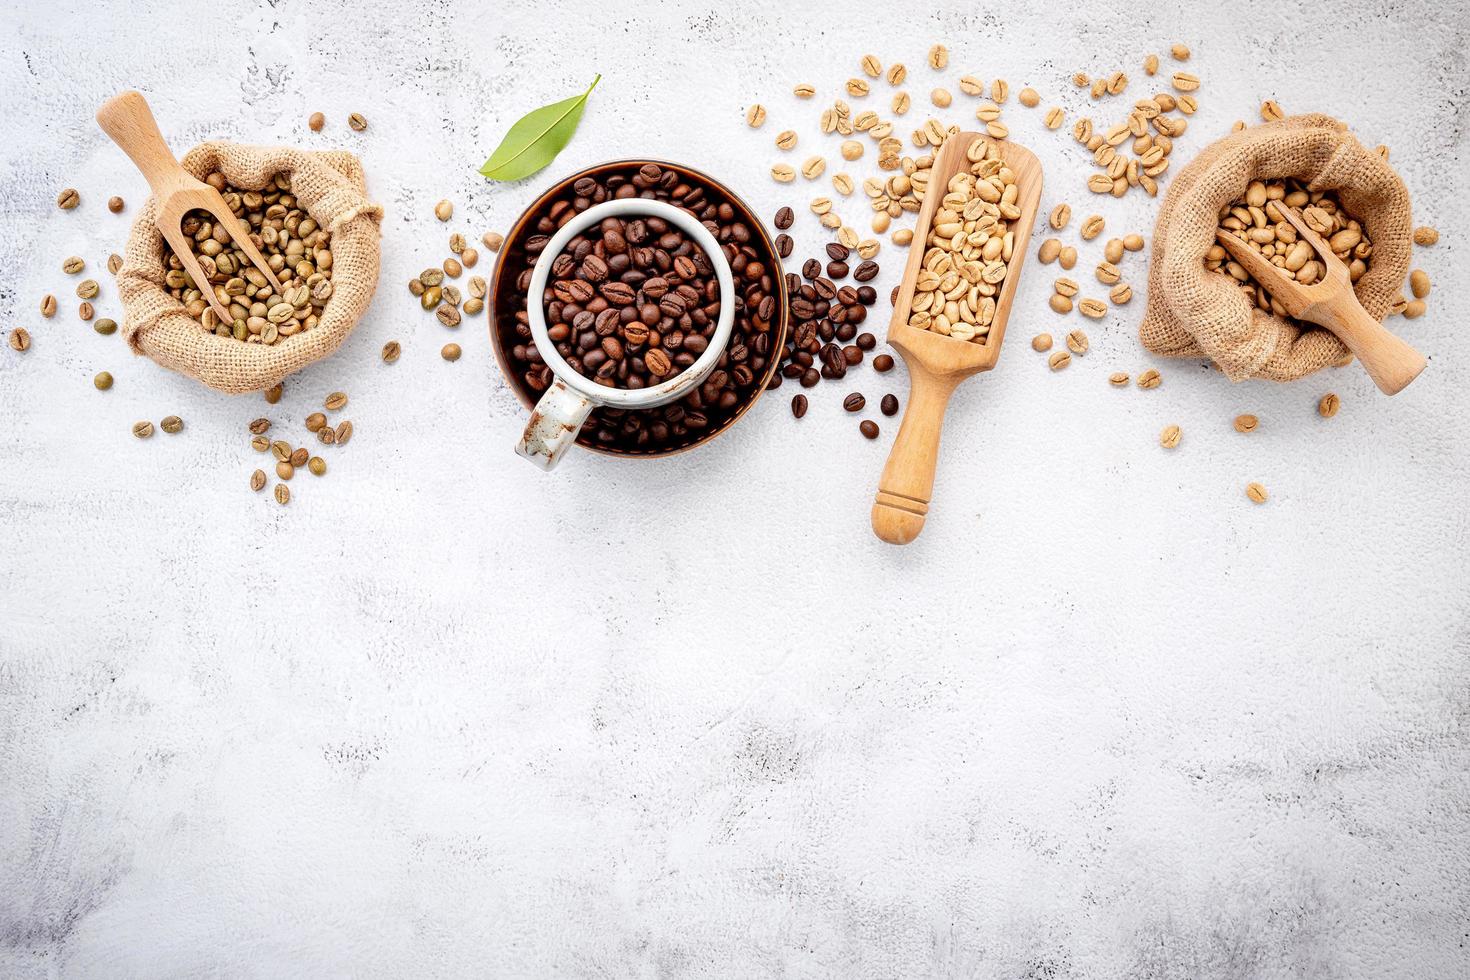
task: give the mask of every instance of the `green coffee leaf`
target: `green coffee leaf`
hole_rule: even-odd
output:
[[[498,181],[510,181],[522,179],[546,167],[569,142],[581,119],[588,97],[601,78],[599,73],[587,90],[577,96],[536,109],[525,115],[514,124],[479,172],[487,178]]]

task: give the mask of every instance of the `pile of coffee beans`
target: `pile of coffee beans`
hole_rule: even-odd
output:
[[[859,330],[879,296],[870,283],[881,271],[876,261],[862,260],[854,267],[851,263],[852,250],[836,241],[825,245],[825,258],[811,258],[802,263],[801,272],[785,274],[792,326],[782,353],[780,370],[767,387],[776,388],[786,379],[796,381],[804,388],[813,388],[823,379],[841,379],[878,345],[874,333]],[[778,209],[772,221],[780,233],[776,239],[777,253],[787,259],[793,250],[793,241],[787,233],[795,218],[789,206]],[[807,395],[799,393],[793,397],[791,411],[797,419],[804,417],[809,407]],[[874,369],[884,374],[894,368],[893,356],[881,353],[873,359]],[[859,411],[866,404],[861,394],[853,394],[844,404],[848,411]],[[877,438],[877,424],[865,420],[860,429],[867,438]],[[858,284],[837,285],[839,281],[850,277]]]
[[[545,311],[549,337],[574,370],[604,386],[636,390],[666,382],[693,365],[709,346],[721,309],[720,285],[707,254],[678,228],[656,216],[627,219],[611,217],[572,239],[551,266],[552,298]],[[712,372],[705,382],[705,399],[716,404],[728,397],[732,405],[738,397],[728,386],[728,372],[722,369]],[[748,365],[736,365],[745,377],[752,373]]]
[[[643,198],[671,203],[695,215],[716,238],[730,264],[735,283],[734,324],[729,344],[705,384],[680,400],[658,408],[638,410],[599,408],[592,413],[579,436],[579,441],[626,452],[650,453],[680,448],[729,423],[759,393],[780,354],[781,330],[778,265],[764,248],[759,230],[746,223],[737,207],[718,188],[671,168],[651,163],[606,170],[581,178],[550,202],[531,222],[531,234],[504,256],[507,272],[514,277],[504,299],[497,297],[497,307],[515,311],[513,321],[499,324],[503,344],[521,380],[535,394],[545,390],[554,379],[532,341],[525,311],[532,266],[559,227],[586,208],[613,199]],[[540,301],[548,309],[559,300],[550,281]],[[577,355],[579,338],[569,334],[566,341],[570,354]],[[684,329],[682,353],[690,353],[687,344],[698,332]],[[632,365],[624,377],[614,379],[631,388]],[[601,364],[589,369],[596,376]]]

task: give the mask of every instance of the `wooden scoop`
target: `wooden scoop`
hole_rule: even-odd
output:
[[[159,206],[156,224],[191,279],[226,325],[234,321],[227,307],[219,301],[194,253],[194,243],[182,230],[182,221],[187,212],[197,209],[207,211],[266,278],[279,297],[283,287],[250,238],[249,231],[233,214],[218,191],[185,171],[171,153],[143,96],[135,91],[127,91],[107,101],[97,111],[96,118],[101,128],[132,160],[148,181]]]
[[[907,363],[911,386],[904,417],[881,478],[870,520],[877,537],[892,544],[906,544],[918,536],[928,513],[945,410],[954,388],[969,376],[995,367],[1043,187],[1040,161],[1022,146],[975,133],[960,133],[947,139],[934,162],[887,338]],[[1014,245],[1007,273],[996,301],[996,312],[986,337],[980,342],[959,340],[909,325],[910,312],[934,213],[953,175],[970,167],[966,152],[977,138],[995,143],[1019,188],[1019,216],[1011,225]]]
[[[1422,354],[1387,329],[1364,309],[1354,293],[1348,268],[1294,209],[1278,203],[1277,209],[1298,232],[1300,239],[1311,246],[1326,272],[1318,282],[1304,287],[1285,270],[1276,266],[1233,234],[1217,230],[1216,239],[1232,256],[1293,317],[1323,326],[1339,338],[1358,359],[1379,389],[1391,397],[1412,382],[1427,365]]]

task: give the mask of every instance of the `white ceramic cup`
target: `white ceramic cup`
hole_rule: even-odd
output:
[[[734,322],[735,296],[732,273],[727,258],[716,239],[704,225],[686,211],[663,202],[638,198],[614,200],[589,208],[562,226],[548,243],[535,264],[527,293],[529,326],[537,351],[556,379],[537,402],[515,452],[546,470],[554,468],[572,445],[590,412],[601,405],[624,409],[644,409],[660,406],[681,398],[702,383],[715,367],[728,343]],[[625,389],[603,386],[573,370],[548,336],[543,297],[553,263],[573,237],[609,217],[659,217],[686,234],[704,251],[717,277],[721,299],[720,313],[705,353],[682,372],[657,385],[639,389]]]

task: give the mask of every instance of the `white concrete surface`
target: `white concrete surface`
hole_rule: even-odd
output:
[[[1470,737],[1467,733],[1467,358],[1467,12],[1461,3],[1354,4],[934,5],[474,2],[19,3],[0,13],[0,325],[30,328],[34,349],[0,361],[0,977],[494,976],[1461,977],[1470,972]],[[402,283],[443,256],[446,233],[502,229],[555,174],[618,154],[659,154],[711,169],[767,212],[815,192],[770,184],[771,136],[788,121],[835,157],[789,86],[806,79],[832,94],[867,51],[910,64],[916,104],[938,79],[922,63],[936,39],[953,50],[950,72],[1002,76],[1076,111],[1071,71],[1138,70],[1144,53],[1187,41],[1205,86],[1181,159],[1273,96],[1291,111],[1332,111],[1392,150],[1420,211],[1445,237],[1418,259],[1437,281],[1429,315],[1403,329],[1432,359],[1422,380],[1389,401],[1355,368],[1285,386],[1230,383],[1198,364],[1146,357],[1134,337],[1143,297],[1092,332],[1094,353],[1053,376],[1025,341],[1057,320],[1044,308],[1050,270],[1029,269],[999,370],[962,388],[953,407],[930,527],[905,551],[879,545],[867,530],[868,503],[895,424],[869,444],[839,407],[845,390],[904,392],[902,373],[821,386],[803,423],[790,418],[785,387],[715,445],[656,465],[576,457],[549,478],[511,454],[525,414],[504,386],[480,322],[459,330],[463,361],[438,359],[446,331],[418,310]],[[99,270],[129,223],[102,206],[113,192],[139,206],[146,186],[91,122],[96,104],[126,85],[146,91],[176,148],[213,136],[355,149],[385,207],[383,289],[341,354],[293,379],[279,408],[213,394],[78,324],[62,258],[75,252]],[[356,436],[321,481],[299,476],[289,508],[250,494],[246,421],[269,413],[289,432],[335,388],[349,390]],[[579,136],[550,171],[513,187],[490,187],[474,173],[507,125],[529,108],[576,92],[603,72]],[[1081,152],[1012,99],[1006,118],[1047,167],[1045,203],[1091,210]],[[1152,230],[1152,201],[1101,203],[1111,231]],[[1163,370],[1161,390],[1110,390],[1109,371]],[[132,421],[181,414],[185,432],[134,441]],[[772,107],[765,132],[744,129],[749,99]],[[227,15],[208,40],[189,40],[205,10]],[[81,189],[83,207],[63,214],[52,202],[64,185]],[[1312,410],[1328,389],[1344,401],[1332,422]],[[46,291],[65,299],[54,321],[34,314]],[[1155,444],[1165,423],[1184,427],[1177,452]],[[395,368],[376,359],[390,337],[406,346]],[[1230,429],[1245,410],[1264,420],[1249,438]],[[1243,499],[1248,479],[1270,488],[1266,507]],[[430,214],[441,196],[458,205],[447,228]],[[121,314],[106,275],[100,313]],[[331,120],[320,136],[304,130],[316,108]],[[350,110],[370,118],[364,135],[345,129]],[[90,382],[104,368],[118,381],[103,395]],[[899,262],[885,249],[885,294]]]

